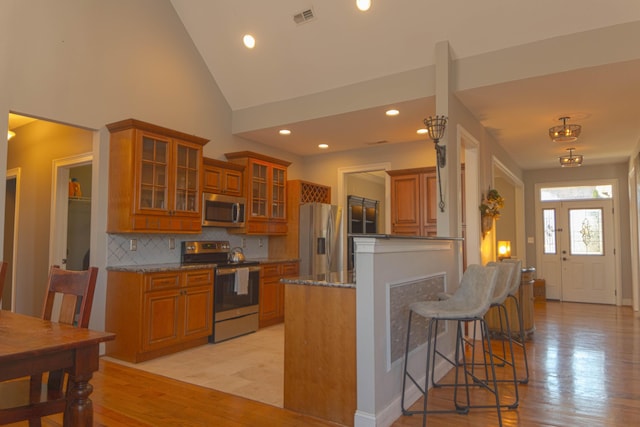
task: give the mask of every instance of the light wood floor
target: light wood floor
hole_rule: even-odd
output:
[[[612,426],[633,425],[640,417],[640,317],[627,307],[548,302],[535,305],[536,332],[528,347],[531,378],[528,385],[520,386],[520,406],[515,410],[502,410],[504,426]],[[330,426],[334,424],[302,416],[283,409],[158,376],[103,360],[92,381],[95,388],[92,395],[95,425],[100,426],[315,426]],[[471,426],[478,427],[496,425],[496,415],[494,410],[477,409],[466,415],[449,414],[429,416],[428,426]],[[402,416],[392,426],[397,427],[420,426],[421,418],[417,416]],[[438,390],[430,390],[430,400],[446,408],[451,402]],[[61,416],[56,416],[45,419],[44,426],[60,426]]]

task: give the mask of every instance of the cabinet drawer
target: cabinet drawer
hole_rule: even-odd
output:
[[[185,273],[185,286],[192,286],[209,285],[213,283],[213,269],[204,270],[190,271]]]
[[[298,269],[298,264],[296,263],[288,263],[282,265],[282,275],[285,276],[291,276],[298,275],[299,270]]]
[[[263,278],[268,277],[278,276],[280,274],[280,270],[281,264],[271,264],[267,265],[263,265],[262,268],[262,276]]]
[[[178,288],[180,282],[178,273],[160,273],[154,274],[146,275],[145,280],[145,291],[151,291],[161,289]]]

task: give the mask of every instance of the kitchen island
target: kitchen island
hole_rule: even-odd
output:
[[[355,284],[350,281],[352,274],[343,273],[331,273],[328,278],[323,275],[284,279],[285,293],[284,408],[325,419],[344,425],[353,425],[353,417],[356,407],[356,293]]]
[[[401,415],[400,398],[402,383],[402,365],[409,303],[418,300],[436,299],[438,292],[454,292],[459,282],[462,254],[461,247],[462,239],[451,238],[392,236],[386,235],[354,235],[356,275],[345,272],[333,273],[326,276],[282,279],[285,284],[285,408],[347,425],[359,427],[388,426]],[[418,330],[412,333],[409,364],[424,365],[425,332]],[[439,346],[445,352],[453,353],[455,338],[450,328],[443,328],[438,338]],[[407,397],[409,403],[419,397],[417,390],[409,390]],[[436,377],[444,375],[448,367],[437,365]]]

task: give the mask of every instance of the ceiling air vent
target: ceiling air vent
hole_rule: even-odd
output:
[[[300,24],[308,22],[314,19],[315,17],[313,10],[313,9],[310,8],[308,9],[298,13],[293,16],[293,19],[296,24]]]

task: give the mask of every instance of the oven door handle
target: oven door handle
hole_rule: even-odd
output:
[[[226,268],[216,269],[215,271],[215,275],[218,276],[222,276],[233,275],[237,272],[237,268],[235,267],[231,267],[233,268]],[[253,266],[249,267],[246,268],[248,268],[250,273],[253,272],[260,271],[260,267],[258,266]]]

